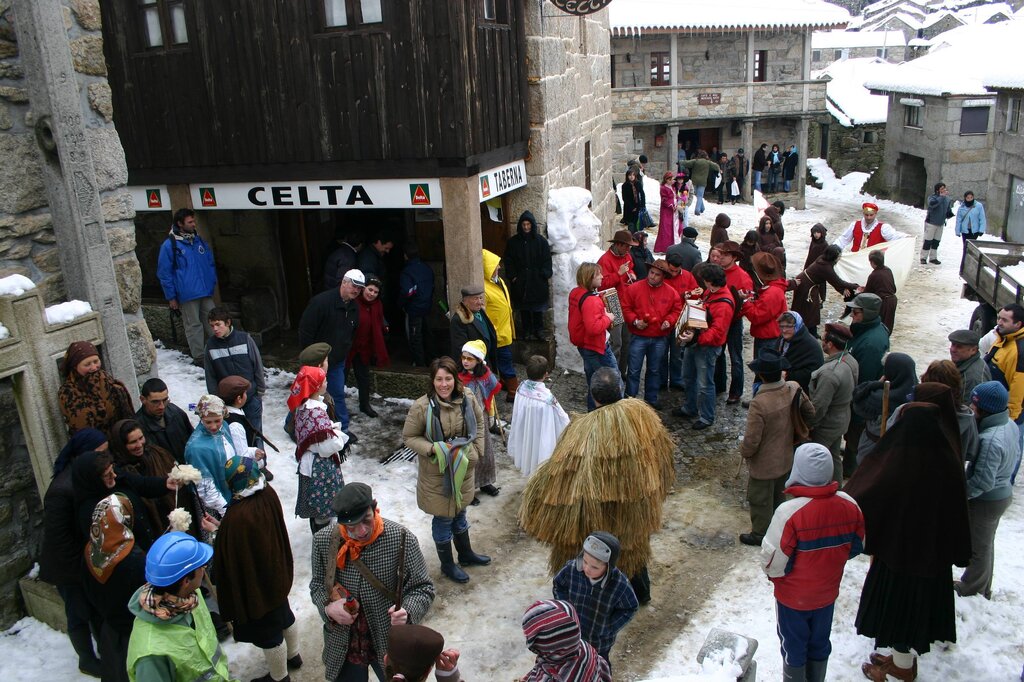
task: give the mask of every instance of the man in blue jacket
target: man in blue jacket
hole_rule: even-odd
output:
[[[176,211],[168,239],[161,245],[158,258],[157,275],[170,308],[181,312],[190,353],[196,364],[201,364],[204,353],[206,337],[210,332],[206,319],[215,305],[213,295],[217,282],[216,270],[212,249],[196,232],[195,210],[183,208]]]
[[[420,259],[418,248],[415,244],[408,244],[404,251],[406,263],[400,275],[400,284],[399,303],[406,315],[406,333],[414,366],[427,366],[424,342],[424,325],[431,309],[434,287],[434,271]]]

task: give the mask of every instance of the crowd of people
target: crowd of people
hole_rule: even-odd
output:
[[[729,216],[717,216],[706,260],[688,227],[637,276],[641,229],[617,231],[599,261],[580,265],[568,300],[569,338],[583,359],[588,412],[571,421],[546,384],[551,363],[541,355],[528,357],[521,383],[512,356],[516,311],[531,338],[543,338],[551,254],[532,214],[523,213],[507,260],[483,250],[484,282],[465,286],[450,318],[451,353],[427,362],[426,392],[408,410],[401,437],[417,463],[417,507],[431,518],[431,534],[443,576],[460,585],[493,562],[471,542],[469,508],[499,493],[496,460],[507,429],[507,455],[529,477],[518,512],[519,525],[549,547],[553,598],[526,607],[521,627],[537,665],[522,680],[609,680],[615,636],[652,599],[650,536],[662,526],[662,504],[675,484],[674,442],[664,423],[680,418],[697,431],[714,427],[721,405],[748,411],[739,454],[747,466],[751,530],[737,534],[742,544],[760,547],[762,565],[774,585],[785,680],[825,680],[834,607],[845,562],[862,552],[872,556],[854,627],[877,645],[861,672],[871,680],[916,679],[917,661],[934,643],[956,641],[954,594],[991,598],[995,531],[1010,502],[1021,455],[1024,396],[1024,306],[1000,309],[996,328],[984,336],[967,329],[951,332],[949,357],[934,360],[921,375],[911,356],[889,350],[897,303],[895,281],[880,250],[870,250],[872,274],[864,284],[843,281],[834,270],[841,254],[908,237],[877,219],[878,207],[867,201],[856,219],[829,245],[826,226],[815,224],[803,271],[787,277],[781,205],[765,212],[751,245],[731,239]],[[259,348],[222,307],[205,310],[211,333],[200,352],[207,392],[194,403],[195,426],[158,377],[143,383],[136,412],[127,387],[104,369],[96,346],[78,341],[67,348],[58,400],[69,434],[47,493],[41,578],[58,586],[66,606],[68,633],[83,672],[109,680],[232,679],[220,641],[231,635],[262,650],[268,671],[259,682],[282,682],[304,663],[289,595],[294,578],[293,541],[312,546],[309,596],[323,622],[322,656],[328,680],[423,680],[434,668],[438,679],[458,680],[458,653],[422,622],[436,594],[417,536],[385,516],[368,484],[344,480],[345,461],[352,442],[344,389],[346,368],[353,368],[362,412],[375,417],[365,396],[368,366],[388,362],[381,342],[380,279],[341,258],[336,285],[313,297],[298,326],[303,348],[287,402],[298,482],[294,514],[309,521],[311,540],[290,539],[264,448],[280,449],[263,434],[262,403],[267,381]],[[852,321],[820,323],[827,285],[842,294]],[[501,419],[495,405],[503,391],[514,407],[510,423]],[[683,391],[682,404],[669,412],[661,397],[667,389]],[[186,219],[168,239],[195,245]],[[681,224],[676,203],[671,204],[672,231]],[[370,245],[378,260],[387,244]],[[754,355],[743,353],[749,331]],[[966,568],[954,582],[951,567]]]

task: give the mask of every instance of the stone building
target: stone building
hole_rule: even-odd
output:
[[[824,82],[810,77],[812,31],[843,27],[850,18],[846,10],[825,2],[798,2],[785,0],[768,5],[751,0],[738,0],[727,13],[713,5],[692,6],[670,0],[650,0],[643,3],[613,3],[610,7],[612,38],[612,104],[614,157],[624,170],[626,160],[644,152],[650,160],[648,176],[657,178],[667,168],[675,169],[680,150],[725,150],[730,156],[743,147],[749,159],[761,142],[806,150],[810,121],[827,115]],[[801,154],[793,195],[787,202],[802,207],[804,198],[805,154]],[[750,198],[750,175],[742,193]]]
[[[118,133],[112,122],[111,94],[103,55],[99,0],[0,0],[0,278],[15,274],[30,278],[47,305],[67,298],[87,301],[97,314],[91,318],[94,331],[81,339],[100,340],[105,367],[131,387],[155,370],[155,349],[141,311],[141,267],[135,256],[134,210],[126,187],[127,171]],[[65,334],[54,333],[62,348],[46,343],[51,330],[36,313],[33,328],[19,329],[26,337],[3,339],[0,367],[0,467],[0,628],[6,628],[21,612],[13,586],[38,557],[42,523],[40,493],[49,483],[50,466],[66,439],[52,383],[57,382],[55,364],[68,342]],[[12,324],[12,306],[5,299],[3,323]],[[40,370],[47,375],[47,382],[39,381]]]
[[[1007,242],[1024,243],[1024,132],[1021,111],[1024,98],[1024,80],[1017,70],[1009,68],[1000,73],[991,74],[986,80],[987,86],[996,93],[996,101],[993,126],[994,140],[986,206],[986,213],[991,233],[1002,236]]]
[[[888,62],[875,57],[842,59],[813,74],[818,78],[827,80],[827,105],[831,121],[825,122],[812,122],[808,150],[808,158],[826,158],[838,178],[852,171],[872,172],[883,164],[888,97],[872,94],[862,85],[867,79],[892,67]]]
[[[180,37],[161,34],[156,42],[134,9],[104,4],[107,58],[114,87],[113,107],[127,155],[129,180],[139,208],[137,254],[144,267],[143,291],[156,334],[168,338],[166,306],[152,267],[171,221],[171,209],[192,206],[209,234],[218,265],[221,298],[248,331],[266,335],[294,328],[310,297],[324,288],[323,264],[341,233],[358,232],[370,242],[384,236],[396,246],[385,258],[384,304],[393,335],[392,359],[401,365],[406,359],[396,293],[404,246],[414,244],[435,272],[435,299],[454,305],[464,284],[482,280],[481,247],[501,254],[522,210],[530,209],[544,228],[548,189],[571,184],[593,189],[595,211],[610,223],[612,213],[607,10],[581,17],[560,12],[553,4],[504,1],[453,4],[432,23],[421,19],[438,8],[425,0],[408,3],[368,0],[358,16],[338,17],[332,0],[305,0],[285,6],[269,0],[244,5],[245,22],[266,27],[258,35],[288,36],[282,43],[268,42],[253,52],[247,40],[226,41],[219,26],[239,23],[233,9],[217,3],[205,3],[183,17]],[[447,351],[444,310],[436,305],[429,323],[434,354]],[[195,89],[194,78],[205,80],[207,87]],[[149,79],[152,68],[167,76]]]
[[[834,30],[832,31],[815,31],[812,38],[811,70],[820,70],[841,59],[877,58],[893,63],[900,63],[906,59],[906,39],[901,31],[864,31]]]
[[[993,111],[996,106],[996,94],[985,85],[986,76],[1005,62],[1012,63],[1011,53],[1024,37],[1024,24],[1005,22],[959,29],[956,41],[919,59],[894,67],[886,73],[871,77],[864,85],[873,92],[886,95],[889,100],[885,155],[881,170],[870,179],[866,189],[904,203],[921,207],[936,182],[945,182],[955,197],[970,189],[982,201],[987,203],[994,138]]]

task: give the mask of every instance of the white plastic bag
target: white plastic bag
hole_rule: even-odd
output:
[[[731,184],[730,191],[732,196],[740,196],[740,191],[739,186],[737,180],[734,179]]]

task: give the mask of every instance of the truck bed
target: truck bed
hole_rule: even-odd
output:
[[[1024,266],[1018,267],[1024,260],[1024,244],[1008,243],[1000,241],[968,241],[966,255],[959,274],[964,282],[963,298],[989,304],[995,311],[1011,303],[1024,304]]]

